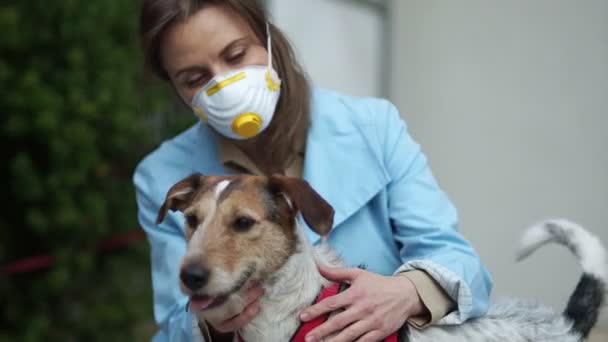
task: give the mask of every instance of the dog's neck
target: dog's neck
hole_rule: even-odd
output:
[[[265,293],[261,300],[261,310],[251,322],[244,327],[240,333],[246,342],[267,341],[288,341],[293,334],[298,328],[301,322],[299,316],[301,311],[312,304],[322,287],[330,283],[318,273],[317,264],[336,267],[340,263],[329,247],[323,244],[313,247],[310,243],[300,227],[298,227],[298,242],[297,251],[287,261],[271,278],[264,286]]]

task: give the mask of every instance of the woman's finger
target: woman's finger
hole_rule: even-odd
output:
[[[246,306],[243,312],[234,317],[227,320],[214,327],[217,331],[223,333],[235,331],[242,327],[248,323],[256,316],[260,309],[260,305],[259,301],[255,300],[253,302]]]
[[[369,332],[374,328],[371,322],[367,320],[360,320],[349,326],[343,330],[338,334],[329,339],[328,342],[349,342],[354,341]]]
[[[367,333],[357,340],[357,342],[374,342],[379,341],[386,337],[383,333],[378,330],[374,330]]]
[[[308,333],[306,341],[320,341],[333,333],[341,330],[353,323],[358,321],[363,318],[360,311],[351,307],[348,309],[335,315],[330,318],[325,322]],[[358,335],[354,337],[361,336]]]
[[[260,298],[263,294],[264,293],[264,289],[260,286],[259,285],[255,285],[253,286],[247,290],[245,297],[245,302],[247,305],[255,301]]]
[[[357,268],[330,267],[323,266],[319,265],[318,269],[321,275],[325,278],[332,281],[338,282],[342,282],[351,283],[357,276],[361,274],[364,270]]]
[[[344,307],[349,306],[352,302],[352,296],[349,290],[345,291],[334,296],[328,297],[304,310],[300,315],[300,319],[303,321],[308,321],[313,319],[321,315],[335,311]]]

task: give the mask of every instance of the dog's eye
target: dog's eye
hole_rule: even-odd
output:
[[[189,227],[191,227],[192,229],[196,229],[198,225],[198,219],[196,215],[192,214],[189,214],[184,216]]]
[[[233,228],[237,231],[241,231],[241,232],[245,231],[249,229],[255,224],[255,220],[251,218],[244,216],[240,217],[238,217],[233,223]]]

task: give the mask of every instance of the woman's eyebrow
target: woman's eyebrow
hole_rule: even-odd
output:
[[[199,65],[192,65],[187,67],[186,67],[179,70],[174,74],[174,78],[176,78],[177,79],[181,74],[193,71],[199,71],[204,69],[204,67]]]
[[[245,36],[234,40],[225,46],[222,50],[219,55],[222,57],[226,57],[225,56],[234,46],[247,41],[250,38]]]
[[[224,47],[221,51],[219,55],[223,58],[234,46],[247,41],[251,39],[250,38],[246,36],[234,40],[232,41]],[[204,69],[204,67],[199,65],[192,65],[183,68],[179,70],[174,74],[174,78],[178,78],[181,74],[193,71],[199,71]]]

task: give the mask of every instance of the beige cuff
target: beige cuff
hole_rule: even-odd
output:
[[[420,329],[435,323],[455,308],[455,304],[452,299],[448,296],[440,285],[430,276],[424,270],[410,270],[398,274],[408,278],[415,286],[419,296],[430,314],[430,316],[426,315],[411,317],[406,321],[414,327]]]

